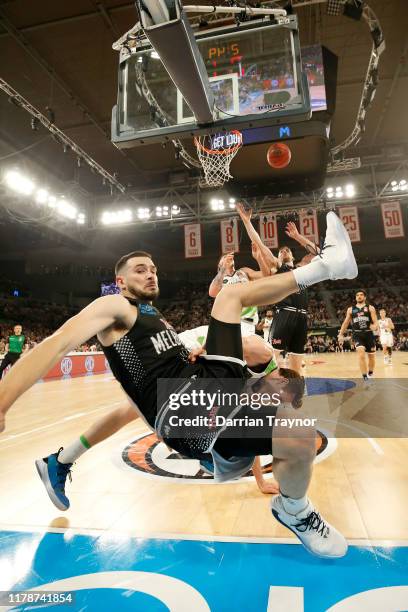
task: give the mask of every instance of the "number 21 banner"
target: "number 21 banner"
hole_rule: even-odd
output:
[[[231,218],[220,221],[221,241],[221,250],[222,254],[230,252],[239,252],[239,243],[238,222],[238,218]]]
[[[202,256],[201,224],[184,224],[185,250],[185,258],[197,258]]]
[[[319,244],[319,235],[317,214],[316,210],[308,212],[304,211],[299,212],[299,231],[301,235],[310,240],[316,244]]]
[[[277,224],[276,215],[268,213],[266,214],[260,213],[259,221],[260,231],[260,236],[263,243],[269,248],[274,249],[278,248],[278,241]]]
[[[382,214],[385,236],[386,239],[398,238],[402,238],[405,236],[401,209],[399,201],[393,201],[389,202],[381,203]]]
[[[341,220],[349,234],[350,240],[353,243],[361,241],[360,228],[359,221],[358,210],[356,206],[346,206],[342,207],[339,207],[338,212]]]

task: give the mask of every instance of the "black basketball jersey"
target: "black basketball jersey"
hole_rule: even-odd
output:
[[[279,309],[289,307],[298,309],[307,310],[308,306],[308,293],[307,289],[303,289],[298,292],[294,294],[288,296],[275,305]],[[292,267],[284,263],[277,269],[277,274],[293,271]]]
[[[369,305],[365,305],[361,307],[357,307],[356,305],[353,305],[351,314],[352,320],[352,328],[353,332],[371,332],[370,326],[373,322],[370,310]]]
[[[157,408],[157,378],[176,378],[188,363],[188,352],[176,332],[155,307],[148,303],[140,303],[136,300],[126,298],[131,303],[137,306],[137,318],[133,327],[121,338],[109,346],[101,346],[111,368],[112,372],[125,391],[136,404],[150,425],[154,427]]]

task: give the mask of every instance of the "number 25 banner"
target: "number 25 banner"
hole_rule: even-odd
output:
[[[277,224],[276,215],[268,213],[266,214],[260,213],[259,221],[260,231],[260,236],[263,243],[269,248],[274,249],[278,248],[278,241]]]
[[[197,258],[202,256],[201,224],[184,224],[185,250],[185,258]]]
[[[395,238],[401,238],[405,236],[402,216],[401,209],[399,201],[393,201],[389,202],[381,203],[382,214],[385,236],[386,239]]]
[[[319,235],[317,213],[314,209],[314,211],[306,212],[303,211],[299,212],[299,231],[301,235],[310,240],[316,244],[319,244]]]
[[[350,241],[353,243],[361,241],[360,228],[359,221],[358,210],[356,206],[345,206],[338,209],[340,219],[349,233]]]
[[[238,218],[231,218],[220,221],[221,241],[221,248],[222,254],[229,252],[239,252],[239,243],[238,222]]]

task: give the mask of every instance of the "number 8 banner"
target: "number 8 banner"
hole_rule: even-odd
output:
[[[381,204],[384,229],[386,239],[397,238],[402,238],[405,236],[401,209],[399,201],[393,201],[387,202]]]
[[[358,211],[357,206],[345,206],[339,208],[339,216],[341,220],[349,234],[350,240],[353,243],[361,241]]]
[[[222,254],[229,252],[239,252],[239,246],[238,222],[236,218],[229,218],[231,219],[222,220],[220,223],[221,239],[221,250]]]
[[[197,258],[202,256],[201,226],[200,224],[184,224],[185,250],[185,258]]]
[[[259,223],[260,227],[260,236],[263,243],[269,248],[274,249],[278,248],[278,241],[277,224],[276,215],[270,213],[266,214],[260,213]]]

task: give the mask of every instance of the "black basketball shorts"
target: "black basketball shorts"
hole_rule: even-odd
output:
[[[270,330],[269,341],[273,348],[290,353],[299,354],[304,354],[305,345],[307,340],[307,314],[290,310],[280,309],[274,316]]]

